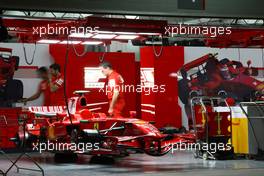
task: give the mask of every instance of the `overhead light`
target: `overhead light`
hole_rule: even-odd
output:
[[[130,35],[136,35],[136,33],[134,32],[115,32],[115,34],[124,34],[127,35],[125,34]]]
[[[138,16],[126,15],[125,14],[125,18],[128,19],[138,19],[140,17]]]
[[[118,31],[120,32],[110,31],[99,31],[96,33],[103,34],[123,34],[132,35],[136,35],[136,32],[122,32]]]
[[[156,36],[161,34],[159,33],[148,33],[142,32],[144,33],[137,33],[140,35],[156,35]]]
[[[111,31],[97,31],[97,33],[109,34],[113,34],[115,32]]]
[[[50,44],[54,44],[60,42],[60,40],[51,40],[47,39],[44,39],[37,41],[37,43],[41,43]]]
[[[94,14],[80,14],[84,17],[92,16]]]
[[[60,42],[60,44],[68,44],[66,43],[71,44],[78,44],[82,42],[80,41],[69,41],[65,40],[65,41]]]
[[[84,41],[86,42],[82,42],[82,44],[87,45],[98,45],[104,43],[101,41]]]
[[[122,32],[108,31],[98,31],[96,32],[100,35],[101,34],[106,35],[104,34],[111,35],[117,34],[126,35],[153,35],[157,36],[161,35],[161,33],[157,33],[145,32],[135,33],[137,32]]]
[[[83,38],[89,38],[94,35],[90,33],[73,33],[68,36],[70,37]]]
[[[162,41],[152,41],[154,42],[150,41],[146,41],[145,44],[150,45],[162,45]]]
[[[132,40],[139,37],[140,36],[134,35],[120,35],[118,36],[114,39],[119,39]]]
[[[242,21],[246,22],[244,23],[250,24],[254,24],[259,20],[250,19],[246,19]]]
[[[117,36],[113,34],[98,34],[94,36],[91,38],[104,39],[112,39]]]

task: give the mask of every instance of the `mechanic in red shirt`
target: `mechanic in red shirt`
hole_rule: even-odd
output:
[[[51,95],[50,93],[50,97],[51,105],[54,106],[61,106],[65,105],[64,90],[64,78],[60,71],[60,65],[55,63],[50,66],[49,84]]]
[[[104,75],[107,76],[108,81],[107,88],[107,95],[109,102],[109,107],[108,112],[111,117],[119,117],[123,115],[123,111],[125,106],[125,102],[123,90],[124,81],[121,75],[114,70],[113,69],[111,63],[105,61],[101,63],[99,67]]]
[[[28,98],[23,99],[20,101],[26,103],[28,101],[32,101],[38,99],[42,93],[44,95],[44,99],[43,104],[45,106],[49,106],[50,104],[50,91],[48,78],[48,69],[45,67],[40,67],[37,71],[38,77],[42,79],[42,80],[39,85],[38,88],[37,92],[35,94]]]

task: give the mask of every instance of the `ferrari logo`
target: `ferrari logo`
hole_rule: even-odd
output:
[[[218,112],[216,118],[215,116],[215,121],[217,121],[217,134],[220,135],[221,133],[221,124],[222,116],[220,116],[220,112]]]
[[[99,123],[94,123],[94,129],[99,130]]]

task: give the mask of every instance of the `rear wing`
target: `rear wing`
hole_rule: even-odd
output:
[[[66,106],[32,106],[28,108],[28,111],[35,114],[35,115],[48,116],[56,116],[58,114],[65,113],[66,111]]]

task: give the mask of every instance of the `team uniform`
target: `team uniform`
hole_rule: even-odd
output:
[[[122,90],[123,89],[124,81],[121,75],[118,73],[114,71],[108,76],[107,94],[107,95],[109,102],[109,106],[112,101],[113,96],[114,92],[115,91],[119,91],[119,95],[117,99],[113,108],[113,116],[115,117],[119,117],[123,115],[123,110],[125,106],[125,103],[124,94]]]
[[[51,94],[49,84],[47,80],[44,80],[40,82],[39,87],[39,91],[43,93],[44,97],[43,105],[46,106],[50,106],[50,92]]]
[[[58,88],[55,92],[51,92],[50,97],[51,105],[54,106],[60,106],[65,105],[64,92],[64,79],[62,75],[60,73],[57,77],[53,77],[52,80],[52,84],[57,86]]]

